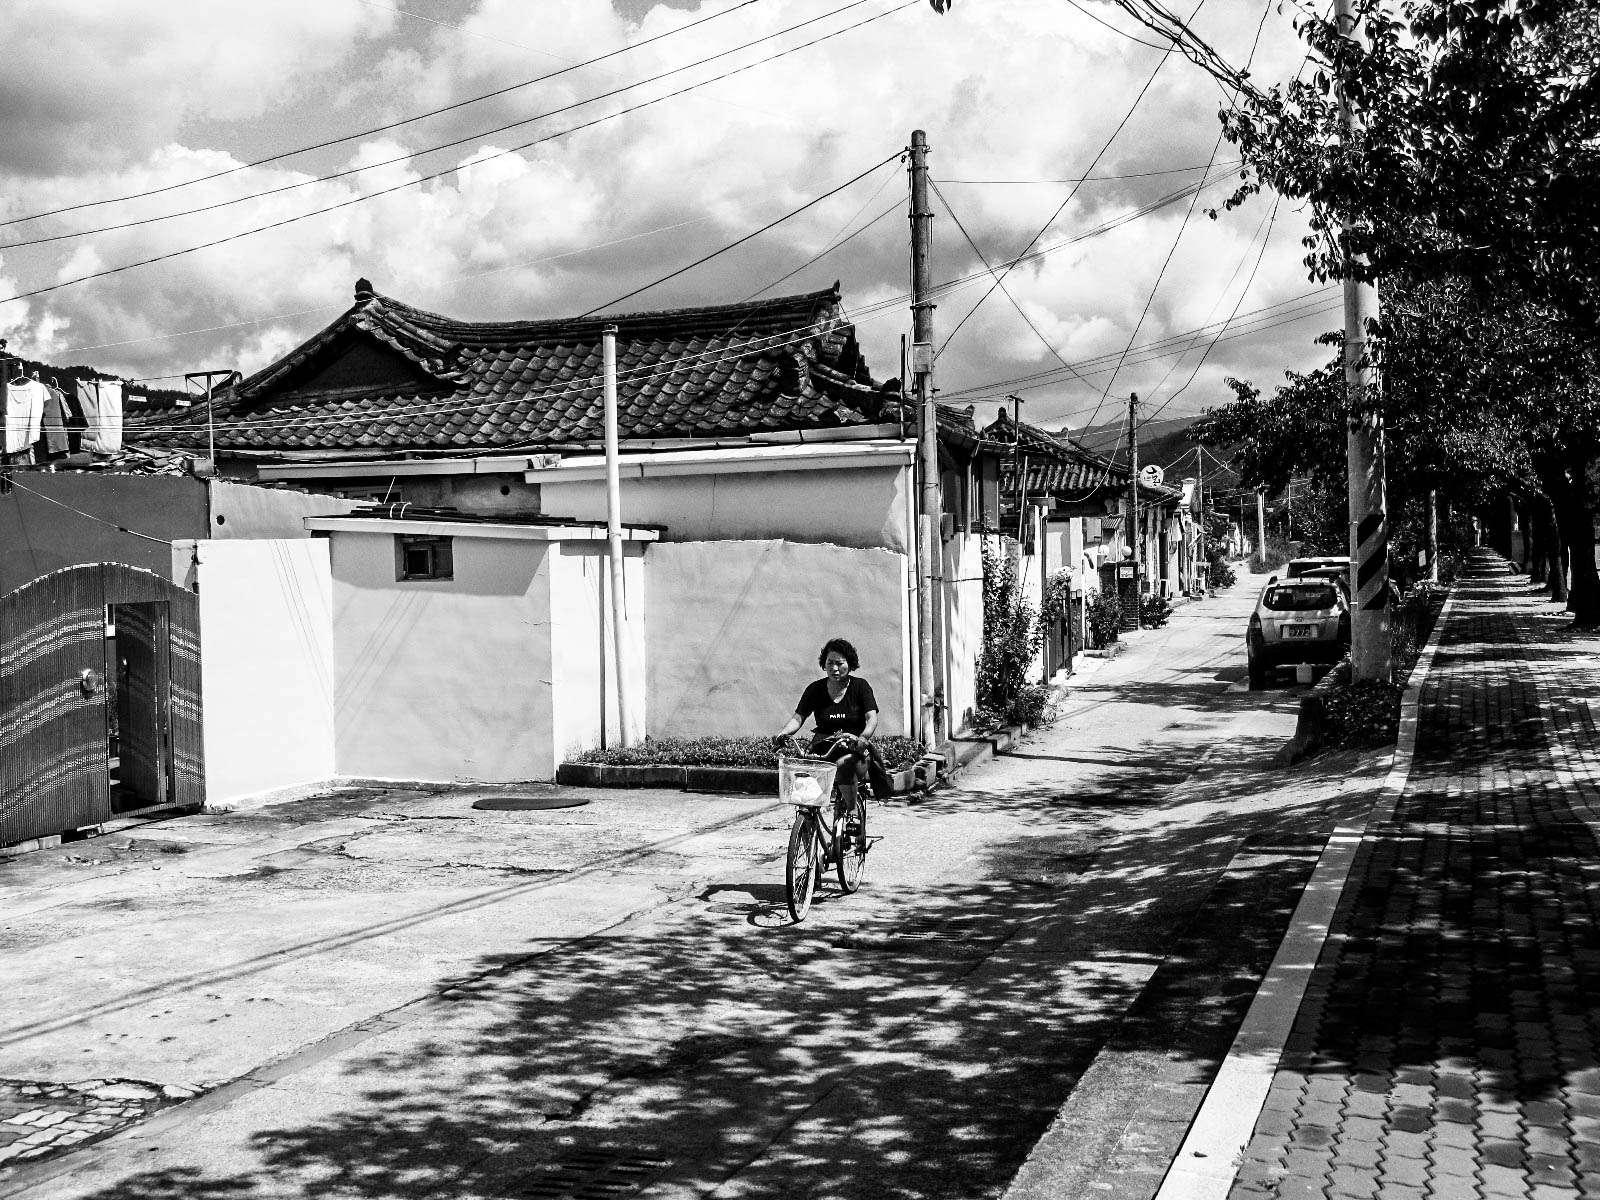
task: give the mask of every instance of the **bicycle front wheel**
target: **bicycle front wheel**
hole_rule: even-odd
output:
[[[797,923],[803,920],[809,911],[816,888],[820,866],[820,854],[815,812],[807,808],[797,812],[790,832],[786,860],[785,880],[787,905],[793,921]]]
[[[840,887],[847,895],[859,889],[868,847],[866,824],[866,808],[863,796],[864,787],[858,787],[853,807],[841,814],[841,824],[837,826],[835,864]]]

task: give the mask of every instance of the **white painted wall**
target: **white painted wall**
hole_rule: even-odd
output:
[[[666,526],[664,541],[686,541],[779,539],[908,552],[906,516],[910,471],[905,464],[864,462],[846,469],[764,470],[759,463],[746,464],[748,471],[621,480],[622,520],[626,523]],[[562,481],[556,471],[540,476],[543,514],[604,522],[606,517],[604,480]]]
[[[646,639],[648,647],[648,699],[651,735],[684,737],[772,733],[790,716],[804,686],[821,675],[816,659],[821,646],[829,637],[842,636],[854,643],[861,657],[860,675],[871,683],[880,705],[880,732],[890,735],[907,731],[910,713],[905,667],[910,655],[904,556],[887,550],[765,541],[661,542],[647,549]]]
[[[943,566],[945,580],[941,600],[946,698],[951,729],[958,730],[965,726],[976,703],[976,675],[983,637],[982,534],[957,534],[943,544]]]
[[[549,542],[455,536],[452,581],[396,581],[393,533],[337,531],[330,536],[334,607],[336,764],[339,774],[404,779],[505,781],[552,778],[554,773]]]
[[[290,488],[257,486],[220,479],[207,480],[208,537],[219,540],[253,538],[297,539],[309,536],[302,519],[308,516],[343,515],[356,505],[355,501],[325,494],[298,491]]]
[[[617,670],[612,636],[609,563],[604,542],[560,542],[551,554],[549,565],[552,622],[551,677],[554,702],[550,738],[555,765],[604,744],[621,744],[614,678]],[[625,655],[629,672],[629,730],[640,739],[648,728],[646,609],[646,554],[655,555],[640,543],[624,545]]]
[[[199,541],[188,560],[198,586],[206,792],[208,803],[232,802],[252,794],[329,778],[335,773],[334,718],[333,592],[326,541],[298,538],[282,540]]]

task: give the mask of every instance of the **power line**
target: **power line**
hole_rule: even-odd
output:
[[[392,130],[514,92],[599,63],[731,14],[762,0],[742,0],[729,8],[635,43],[521,82],[392,122],[324,141],[299,147],[201,176],[143,191],[88,201],[0,221],[0,228],[90,208],[147,198],[218,179],[269,164]]]
[[[970,247],[987,270],[995,277],[995,281],[1018,314],[1050,353],[1064,367],[1076,374],[1072,367],[1040,330],[1005,284],[1002,276],[997,274],[952,207],[937,183],[933,182],[932,188]]]
[[[943,353],[960,330],[1011,270],[1044,235],[1080,190],[1081,183],[1073,186],[1067,196],[1028,243],[1022,254],[1015,259],[985,292],[945,339],[935,354],[935,360]],[[1170,56],[1173,47],[1168,47],[1163,53],[1126,112],[1084,172],[1085,177],[1092,175],[1094,170],[1134,114],[1153,83],[1161,68]],[[1207,0],[1200,0],[1195,9],[1196,14]]]
[[[751,240],[849,187],[870,175],[901,156],[899,150],[845,182],[810,200],[761,227],[671,272],[580,314],[579,319],[591,316],[673,279]]]
[[[947,186],[956,185],[1031,185],[1035,186],[1072,184],[1088,182],[1119,181],[1147,178],[1176,174],[1186,174],[1207,168],[1208,164],[1195,164],[1190,166],[1149,171],[1049,179],[945,179],[933,181]],[[1225,166],[1237,166],[1243,160],[1233,159],[1216,165]]]
[[[48,235],[0,244],[0,251],[97,235],[210,212],[323,183],[332,182],[370,171],[407,162],[486,138],[569,112],[730,56],[864,4],[872,0],[852,0],[841,7],[715,54],[550,110],[419,150],[264,189],[245,195],[177,211],[84,230]],[[515,151],[506,151],[473,161],[490,161]]]
[[[1167,51],[1172,47],[1145,41],[1114,26],[1075,0],[1065,0],[1070,6],[1085,16],[1121,37],[1138,45],[1153,49]]]
[[[53,505],[64,509],[90,521],[105,525],[127,535],[163,545],[171,546],[171,539],[156,537],[89,513],[30,488],[18,481],[14,471],[8,469],[2,473],[10,486]]]
[[[0,304],[33,297],[215,247],[388,195],[494,159],[522,151],[536,145],[575,133],[690,92],[831,39],[915,6],[919,0],[907,0],[895,7],[834,31],[662,96],[647,100],[570,128],[470,162],[318,209],[177,250],[75,277],[0,298]]]
[[[1132,346],[1153,303],[1166,272],[1187,229],[1196,205],[1196,198],[1192,200],[1176,233],[1154,281],[1124,351],[1123,358]],[[1267,0],[1262,11],[1246,63],[1246,72],[1252,64],[1266,18],[1273,0]],[[1214,165],[1223,141],[1223,131],[1219,131],[1208,159],[1208,172]],[[1120,358],[1117,368],[1112,371],[1101,397],[1101,404],[1106,400],[1123,364]],[[1088,424],[1093,425],[1101,408],[1098,404]],[[1135,419],[1130,414],[1130,422]]]

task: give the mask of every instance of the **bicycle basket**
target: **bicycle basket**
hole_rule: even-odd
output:
[[[779,756],[779,794],[784,803],[805,807],[821,807],[831,794],[836,764],[819,758]]]

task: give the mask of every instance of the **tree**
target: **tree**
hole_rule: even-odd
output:
[[[1600,3],[1524,0],[1503,4],[1469,0],[1362,0],[1354,29],[1341,29],[1332,17],[1307,16],[1296,23],[1315,64],[1310,76],[1263,90],[1238,73],[1222,71],[1168,13],[1162,19],[1191,56],[1238,86],[1239,105],[1222,115],[1225,134],[1242,152],[1247,169],[1230,206],[1264,187],[1307,202],[1312,221],[1305,264],[1321,281],[1353,270],[1419,302],[1413,319],[1404,315],[1371,332],[1385,373],[1393,494],[1395,458],[1409,453],[1414,471],[1448,474],[1461,451],[1438,439],[1429,454],[1407,448],[1398,417],[1409,407],[1392,392],[1409,373],[1413,390],[1466,402],[1466,411],[1451,416],[1452,434],[1497,464],[1491,479],[1530,473],[1552,507],[1573,567],[1571,606],[1580,624],[1600,624],[1600,580],[1594,569],[1592,473],[1600,443],[1600,415],[1589,385],[1600,344]],[[1341,96],[1361,116],[1357,131],[1346,133],[1338,106]]]

